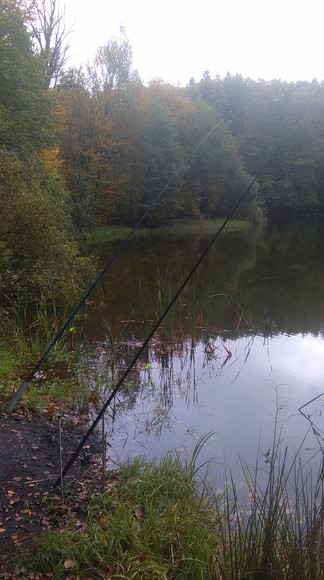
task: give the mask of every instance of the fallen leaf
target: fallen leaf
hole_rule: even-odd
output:
[[[64,568],[68,570],[69,569],[74,569],[75,567],[75,562],[73,560],[69,559],[68,559],[66,560],[65,560],[64,564]]]
[[[9,500],[9,504],[10,506],[14,505],[20,501],[19,498],[14,498],[16,499],[11,499]]]
[[[34,512],[30,509],[29,508],[22,510],[21,514],[22,513],[26,514],[30,517],[34,515]]]
[[[144,515],[144,511],[142,507],[141,506],[137,506],[134,510],[134,516],[138,519],[143,519]]]
[[[5,528],[0,528],[0,533],[3,533],[7,530]]]

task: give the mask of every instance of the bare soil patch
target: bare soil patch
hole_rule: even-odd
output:
[[[60,473],[59,440],[57,425],[43,419],[30,419],[17,414],[0,413],[0,578],[8,578],[8,561],[17,549],[31,540],[38,532],[60,526],[66,512],[71,516],[71,504],[63,505],[60,488],[54,489],[54,485]],[[84,497],[86,488],[90,490],[97,487],[99,478],[97,457],[98,445],[94,439],[86,448],[86,457],[82,454],[67,475],[64,481],[66,488],[73,488],[75,492],[81,491]],[[62,443],[63,465],[66,463],[82,437],[84,430],[80,425],[73,426],[72,422],[62,420]],[[82,519],[82,510],[79,502],[74,517]],[[51,502],[56,502],[55,510],[50,508]]]

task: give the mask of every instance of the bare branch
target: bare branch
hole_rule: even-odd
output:
[[[68,57],[69,44],[68,40],[72,30],[67,30],[65,24],[65,5],[62,9],[58,0],[32,0],[29,6],[29,26],[34,42],[35,50],[44,57],[46,72],[47,86],[55,87],[59,77],[67,61]]]

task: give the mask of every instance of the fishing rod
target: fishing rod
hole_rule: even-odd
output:
[[[194,265],[191,270],[185,278],[162,314],[133,358],[129,365],[120,378],[111,393],[82,439],[70,457],[62,472],[62,477],[64,477],[77,458],[80,452],[91,435],[124,382],[128,376],[143,352],[169,312],[179,296],[209,251],[239,207],[267,166],[275,154],[290,134],[306,113],[321,91],[321,86],[291,125],[264,162],[258,172],[235,204]],[[56,481],[54,485],[56,487],[60,485],[61,481],[61,475]]]
[[[119,245],[112,256],[88,290],[65,322],[59,330],[54,338],[37,363],[30,372],[28,376],[25,377],[6,408],[6,412],[11,413],[14,409],[25,391],[29,383],[33,378],[56,344],[63,335],[65,331],[70,325],[73,320],[94,290],[105,275],[110,269],[117,258],[122,252],[128,243],[134,236],[149,213],[153,211],[158,202],[166,190],[178,175],[191,158],[201,146],[224,121],[222,118],[213,128],[208,131],[200,142],[196,145],[185,159],[180,164],[174,173],[157,195],[143,215],[133,228],[129,234]]]

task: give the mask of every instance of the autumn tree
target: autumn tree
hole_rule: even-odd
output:
[[[32,46],[19,3],[12,0],[1,0],[0,5],[0,213],[1,217],[0,232],[0,273],[1,305],[7,313],[14,304],[19,311],[19,305],[28,303],[28,308],[36,307],[43,301],[68,300],[70,292],[77,290],[83,266],[78,254],[78,249],[73,239],[68,214],[68,196],[60,176],[60,164],[55,136],[56,119],[54,113],[53,92],[44,91],[44,80],[45,74],[38,57],[33,54]]]
[[[94,175],[96,164],[96,144],[98,140],[97,109],[95,101],[89,89],[89,83],[86,75],[81,68],[77,69],[73,68],[68,70],[61,76],[57,94],[60,108],[60,157],[66,186],[71,195],[71,214],[75,227],[81,231],[95,225],[96,211],[95,186],[95,179]]]
[[[133,71],[133,64],[132,49],[123,27],[120,27],[121,36],[112,38],[104,45],[99,48],[95,57],[94,63],[98,82],[101,89],[110,91],[114,89],[125,89],[134,74],[135,76],[137,71]]]
[[[97,209],[97,220],[105,223],[115,221],[118,199],[123,194],[128,181],[128,165],[126,159],[126,151],[134,123],[132,119],[137,100],[133,98],[142,85],[132,66],[132,50],[123,30],[121,30],[122,36],[108,41],[107,45],[100,47],[95,58],[93,66],[88,69],[91,86],[91,97],[95,112],[95,128],[93,144],[93,157],[92,172],[95,180],[94,185]]]
[[[68,59],[69,42],[70,30],[66,29],[65,16],[65,8],[60,6],[59,0],[33,0],[27,1],[28,11],[28,25],[32,33],[33,43],[36,51],[42,58],[45,69],[47,87],[56,87],[59,78],[63,71]]]

